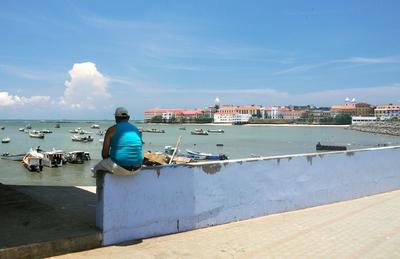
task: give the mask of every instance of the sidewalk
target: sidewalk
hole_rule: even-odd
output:
[[[56,258],[261,258],[272,257],[295,258],[400,258],[400,190],[391,192],[343,202],[296,211],[278,214],[229,224],[144,240],[140,243],[106,247],[82,252],[64,255]]]

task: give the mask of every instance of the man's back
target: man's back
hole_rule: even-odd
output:
[[[112,161],[121,166],[137,166],[142,164],[142,141],[140,133],[137,128],[133,125],[126,121],[122,121],[117,123],[115,127],[115,132],[111,138],[110,149],[110,157]]]

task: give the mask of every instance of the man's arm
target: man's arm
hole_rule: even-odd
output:
[[[102,154],[102,158],[105,159],[109,157],[110,153],[110,148],[111,138],[113,135],[115,131],[115,126],[111,126],[106,132],[103,143]]]

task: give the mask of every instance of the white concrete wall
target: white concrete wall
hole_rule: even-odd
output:
[[[393,190],[400,188],[400,172],[398,160],[400,156],[400,147],[385,147],[349,152],[332,152],[321,154],[298,155],[239,160],[234,160],[227,162],[172,166],[144,169],[137,176],[125,177],[106,174],[102,185],[102,177],[98,178],[98,226],[103,229],[103,244],[108,245],[124,241],[183,231],[271,214],[356,198]]]

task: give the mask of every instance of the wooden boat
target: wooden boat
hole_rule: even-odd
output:
[[[345,146],[328,145],[321,145],[319,141],[316,146],[316,150],[319,151],[340,151],[347,150],[347,147]]]
[[[73,140],[71,141],[78,142],[93,142],[94,138],[90,137],[92,136],[86,136],[88,137],[84,136],[83,137],[81,136],[73,135],[71,139]]]
[[[229,158],[224,154],[217,154],[219,155],[213,154],[205,153],[194,151],[187,149],[186,148],[187,156],[187,157],[191,158],[195,160],[226,160]]]
[[[2,139],[1,142],[4,143],[8,143],[12,140],[10,139],[12,138],[6,137]]]
[[[30,132],[29,135],[30,137],[35,138],[39,138],[43,139],[45,137],[44,133],[34,130]]]
[[[25,167],[30,171],[40,172],[43,168],[43,155],[37,152],[36,150],[30,149],[26,155],[22,158],[22,162]]]
[[[202,129],[196,129],[193,131],[191,131],[191,135],[208,135],[208,132]]]
[[[206,131],[209,133],[224,133],[224,130],[222,129],[210,129]]]

